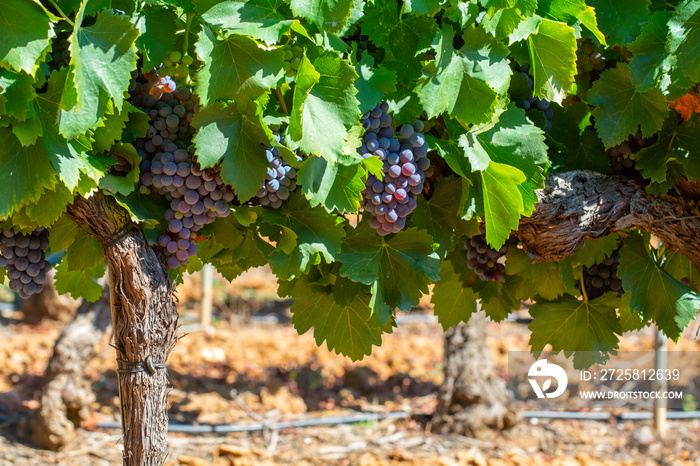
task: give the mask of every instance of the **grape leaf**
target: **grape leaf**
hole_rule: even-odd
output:
[[[163,217],[163,212],[169,207],[169,203],[166,198],[155,193],[147,194],[141,194],[138,190],[134,190],[126,196],[117,192],[113,196],[121,206],[125,208],[129,213],[132,221],[149,225],[159,224],[160,223],[165,224]]]
[[[37,202],[27,204],[26,209],[27,214],[37,226],[41,226],[48,227],[58,220],[66,210],[67,205],[73,202],[74,197],[72,192],[62,184],[58,184],[54,190],[47,191],[41,196]]]
[[[428,293],[428,283],[439,279],[440,260],[434,249],[432,238],[425,232],[412,228],[397,234],[388,240],[375,234],[367,222],[362,222],[343,242],[342,250],[338,256],[338,260],[343,263],[340,273],[354,281],[369,285],[376,281],[386,303],[392,308],[407,310],[418,304],[422,293]]]
[[[22,147],[19,141],[9,128],[0,127],[0,165],[8,175],[0,186],[0,218],[5,218],[25,204],[37,201],[45,190],[52,190],[57,184],[56,173],[52,166],[47,153],[40,144],[28,147]]]
[[[564,351],[568,354],[574,351],[574,367],[584,368],[596,363],[602,363],[608,360],[611,354],[615,354],[622,328],[615,310],[619,301],[615,293],[609,293],[593,301],[580,301],[571,295],[567,295],[555,301],[547,302],[538,302],[532,305],[529,311],[534,320],[528,327],[531,331],[530,344],[533,352],[540,353],[548,343],[554,352]]]
[[[67,253],[65,259],[67,263],[67,271],[71,272],[80,271],[88,272],[99,269],[104,270],[104,265],[105,261],[100,243],[93,237],[81,231],[79,231],[71,245],[67,249]]]
[[[580,22],[588,29],[601,44],[606,45],[606,41],[604,36],[598,28],[595,10],[590,6],[586,5],[585,0],[540,0],[537,5],[539,14],[544,17],[556,21],[560,21],[572,26]]]
[[[292,323],[299,334],[307,333],[314,326],[314,338],[319,346],[325,341],[329,350],[349,357],[354,360],[359,360],[371,353],[373,345],[380,346],[383,329],[369,324],[371,311],[369,304],[369,297],[365,294],[358,294],[352,301],[339,303],[334,294],[321,291],[314,287],[296,286],[293,295],[296,299],[291,308],[292,316]]]
[[[303,17],[323,31],[332,32],[342,30],[348,20],[353,3],[352,0],[290,0],[290,6],[295,15]]]
[[[197,1],[198,8],[201,12],[202,21],[214,28],[221,28],[237,34],[247,35],[264,42],[268,45],[272,45],[279,41],[283,35],[289,32],[293,25],[299,21],[286,19],[282,13],[286,10],[283,0],[249,0],[247,1],[224,1],[211,5],[204,6],[202,1]]]
[[[283,75],[283,52],[280,48],[270,49],[260,45],[253,39],[247,36],[231,35],[224,39],[219,39],[208,27],[204,27],[199,35],[199,39],[195,47],[198,56],[204,64],[197,73],[197,93],[205,106],[216,101],[231,99],[242,105],[261,96],[268,90],[276,86],[277,82]]]
[[[458,53],[453,47],[453,31],[446,25],[435,47],[436,55],[435,62],[427,65],[428,72],[419,81],[416,90],[422,104],[430,118],[446,112],[464,124],[484,123],[490,120],[497,102],[497,93],[504,93],[507,89],[511,71],[507,59],[507,49],[501,44],[495,42],[481,30],[470,28],[465,33],[465,45]]]
[[[35,144],[37,140],[43,133],[43,127],[37,115],[36,107],[33,103],[28,113],[23,121],[12,121],[12,128],[15,135],[19,140],[22,146],[27,146]]]
[[[62,182],[73,192],[78,188],[83,174],[87,175],[93,181],[98,182],[104,175],[109,168],[90,154],[90,144],[85,135],[80,136],[69,141],[59,134],[57,121],[59,116],[61,96],[66,83],[68,68],[64,67],[59,70],[53,72],[49,78],[47,91],[37,96],[38,115],[42,122],[43,132],[40,144],[44,146],[54,168]]]
[[[298,194],[293,196],[279,209],[263,209],[262,221],[280,227],[282,231],[282,236],[278,243],[278,248],[270,255],[270,265],[277,276],[283,279],[290,279],[300,273],[307,273],[311,265],[320,263],[322,257],[326,263],[334,262],[341,247],[341,241],[345,233],[342,227],[342,218],[329,214],[321,207],[312,208],[303,196]],[[292,246],[286,248],[279,245],[285,241]]]
[[[36,96],[34,86],[34,79],[29,74],[22,72],[15,72],[0,68],[0,88],[2,88],[2,95],[6,100],[4,114],[19,120],[23,120],[32,107],[32,103]]]
[[[362,59],[356,66],[356,70],[358,77],[355,81],[355,86],[358,91],[357,98],[360,103],[360,111],[363,113],[372,109],[376,104],[381,102],[384,95],[396,91],[396,72],[392,70],[388,70],[383,65],[374,65],[374,58],[368,54],[363,54]]]
[[[517,0],[513,1],[509,1],[507,6],[497,7],[492,5],[482,20],[482,24],[485,30],[492,34],[499,41],[504,39],[513,33],[525,20],[533,15],[537,6],[537,0]]]
[[[591,2],[598,20],[598,24],[600,29],[605,36],[609,45],[624,45],[631,41],[635,36],[639,35],[641,28],[649,19],[650,12],[649,10],[650,0],[618,1],[620,0],[592,0]]]
[[[103,115],[107,111],[109,99],[113,99],[117,109],[121,110],[125,93],[131,79],[131,73],[136,67],[137,54],[134,43],[139,34],[126,16],[116,15],[107,11],[98,13],[94,25],[85,28],[81,26],[86,5],[91,2],[84,2],[76,18],[76,25],[70,38],[71,68],[70,75],[72,79],[67,79],[61,108],[71,108],[61,111],[59,121],[60,133],[68,139],[83,134],[89,129],[95,128]],[[64,106],[68,102],[73,105]]]
[[[495,162],[491,162],[487,169],[479,172],[474,176],[480,183],[485,221],[487,243],[494,248],[499,248],[510,235],[512,230],[517,230],[520,216],[524,211],[523,199],[520,190],[520,185],[526,181],[525,175],[518,168]]]
[[[582,246],[579,246],[575,253],[571,258],[571,262],[574,267],[583,266],[589,267],[602,262],[618,247],[618,235],[614,233],[600,238],[588,238]]]
[[[510,247],[507,253],[506,260],[507,265],[506,270],[506,275],[518,275],[523,281],[523,285],[527,291],[527,298],[533,298],[538,295],[547,300],[554,300],[564,294],[565,286],[557,263],[547,262],[534,262],[527,254],[524,250]]]
[[[294,141],[298,142],[299,148],[307,154],[318,154],[332,164],[343,158],[342,153],[350,134],[348,128],[359,123],[358,101],[355,97],[356,91],[354,83],[358,76],[350,63],[328,52],[310,62],[306,56],[303,57],[296,77],[297,81],[294,93],[288,133]],[[359,137],[358,142],[354,147],[359,147]]]
[[[170,52],[174,50],[177,36],[176,33],[179,25],[178,17],[174,10],[165,7],[160,5],[145,5],[141,10],[137,26],[141,34],[136,42],[137,47],[144,52],[144,64],[143,68],[147,70],[159,65],[167,58]]]
[[[52,17],[38,1],[32,1],[0,0],[0,10],[3,14],[0,23],[0,66],[17,71],[23,71],[33,77],[39,65],[39,60],[46,52],[50,45],[50,41],[55,35],[52,26]]]
[[[677,126],[676,116],[670,115],[666,120],[663,127],[659,132],[657,141],[651,146],[644,148],[636,154],[635,166],[645,178],[649,178],[653,181],[660,183],[666,180],[671,169],[669,163],[676,162],[682,165],[687,176],[692,180],[700,179],[700,115],[695,114],[688,120]]]
[[[669,108],[663,95],[657,87],[640,93],[631,78],[629,66],[623,63],[619,63],[616,67],[602,73],[600,79],[594,83],[588,95],[589,103],[596,106],[592,113],[595,118],[595,126],[607,149],[627,139],[630,134],[635,134],[640,124],[643,137],[650,137],[662,127],[664,119],[669,112]]]
[[[117,110],[110,101],[104,117],[93,132],[92,137],[92,153],[97,154],[107,152],[116,141],[120,140],[131,112],[140,112],[134,106],[127,102],[122,109],[122,111]]]
[[[69,270],[67,260],[64,260],[56,266],[56,272],[54,278],[56,291],[60,294],[70,294],[75,300],[81,297],[90,302],[96,302],[101,296],[103,287],[97,283],[97,279],[102,277],[106,271],[106,267],[104,264],[100,267],[88,270]]]
[[[507,318],[513,310],[517,310],[520,306],[520,301],[513,298],[511,287],[509,283],[505,281],[488,281],[479,283],[478,279],[473,290],[477,291],[481,306],[480,307],[491,320],[495,322],[500,322]]]
[[[668,33],[668,23],[671,13],[666,11],[661,11],[651,15],[651,21],[643,27],[641,34],[627,47],[634,56],[630,63],[631,76],[634,82],[638,84],[638,91],[645,91],[657,85],[659,79],[669,71],[675,60],[666,50],[666,40]]]
[[[473,313],[477,311],[476,297],[472,289],[466,286],[461,280],[459,275],[455,271],[451,261],[442,261],[440,272],[440,279],[434,286],[431,301],[434,307],[434,312],[438,319],[444,330],[461,322],[467,322]]]
[[[247,113],[239,113],[234,105],[226,105],[218,103],[209,106],[195,115],[192,124],[199,130],[193,139],[196,148],[200,165],[205,168],[212,167],[221,161],[221,176],[226,183],[232,185],[239,199],[244,202],[249,199],[258,191],[264,180],[268,164],[262,144],[270,144],[271,134],[263,122],[260,114],[250,105]]]
[[[80,232],[74,222],[70,220],[67,216],[63,215],[51,226],[49,235],[50,251],[53,253],[57,253],[69,247],[73,242],[79,233]]]
[[[301,166],[298,173],[298,181],[302,188],[304,194],[314,207],[320,204],[329,212],[335,209],[339,212],[358,212],[362,198],[361,192],[365,187],[364,179],[368,176],[362,163],[351,165],[331,164],[326,160],[320,157],[309,157]]]
[[[108,173],[100,180],[99,185],[100,188],[112,194],[119,194],[126,196],[136,190],[140,174],[140,163],[142,159],[132,144],[122,144],[120,143],[113,146],[110,152],[111,155],[119,155],[131,163],[132,169],[124,176],[117,176]]]
[[[631,235],[626,240],[622,248],[618,274],[622,280],[624,290],[630,293],[630,307],[633,312],[637,312],[645,318],[653,321],[666,336],[676,342],[682,332],[695,317],[700,307],[700,296],[689,287],[676,280],[667,272],[660,267],[656,259],[648,250],[641,235]]]
[[[540,23],[537,34],[529,35],[528,40],[528,48],[532,65],[531,70],[534,80],[534,95],[560,104],[569,92],[573,89],[574,77],[577,73],[576,62],[576,36],[573,28],[565,24],[545,19]]]
[[[417,56],[419,52],[430,46],[433,41],[437,29],[435,19],[428,15],[405,14],[399,14],[396,0],[386,0],[365,6],[365,15],[361,26],[362,34],[368,35],[369,39],[378,47],[383,47],[387,52],[382,64],[391,70],[396,71],[398,83],[407,85],[420,75],[421,63]]]
[[[678,64],[687,78],[694,82],[700,81],[700,4],[695,0],[686,0],[676,7],[675,13],[670,19],[668,24],[670,32],[668,43],[668,50],[677,57]]]

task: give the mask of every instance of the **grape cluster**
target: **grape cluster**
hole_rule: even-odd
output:
[[[652,145],[656,141],[657,135],[647,138],[643,137],[640,129],[634,135],[630,135],[626,140],[608,150],[607,153],[610,158],[613,174],[633,177],[639,175],[635,168],[635,154],[644,148]]]
[[[427,157],[428,146],[422,133],[424,126],[423,122],[417,120],[411,125],[403,125],[396,136],[392,126],[393,118],[388,113],[388,104],[382,102],[362,117],[361,122],[364,128],[363,143],[358,152],[365,158],[376,156],[383,161],[384,180],[379,180],[372,175],[368,176],[365,189],[362,193],[364,198],[364,210],[372,215],[368,223],[382,236],[399,232],[405,225],[406,218],[416,207],[416,196],[422,192],[425,178],[433,172]]]
[[[534,89],[534,82],[533,78],[529,73],[530,64],[525,64],[516,68],[520,75],[527,79],[531,91],[523,101],[518,106],[527,112],[534,111],[541,111],[546,119],[546,126],[542,129],[547,133],[552,127],[551,120],[553,113],[548,100],[533,96],[532,89]]]
[[[617,274],[620,256],[620,251],[618,247],[613,253],[600,263],[589,267],[583,267],[583,277],[586,293],[589,300],[595,299],[608,292],[617,292],[619,297],[623,294],[622,281]],[[580,282],[577,281],[576,288],[580,290]]]
[[[608,61],[598,50],[597,52],[591,39],[586,39],[582,44],[577,51],[577,61],[578,77],[579,81],[584,81],[588,79],[592,82],[597,80],[605,69],[613,67],[617,64],[613,61]]]
[[[162,66],[159,70],[159,74],[162,76],[167,76],[172,77],[180,81],[189,77],[189,66],[193,64],[194,60],[193,56],[187,55],[183,56],[179,51],[171,51],[168,55],[168,57],[164,59]]]
[[[514,234],[509,237],[505,244],[498,249],[491,248],[487,243],[484,226],[480,226],[480,234],[468,238],[465,242],[465,247],[467,251],[467,266],[476,273],[481,280],[488,281],[501,281],[504,277],[504,273],[505,269],[504,260],[509,245],[517,244],[517,238]]]
[[[256,203],[263,206],[270,206],[274,208],[280,208],[284,200],[287,200],[292,192],[296,189],[297,183],[297,175],[296,170],[287,163],[282,157],[278,149],[274,147],[263,146],[266,152],[266,156],[269,164],[267,171],[265,180],[255,196]],[[280,134],[275,133],[274,138],[279,143],[282,139]]]
[[[286,77],[294,77],[296,74],[300,65],[303,54],[303,50],[299,45],[289,46],[289,45],[284,48],[284,61],[283,65]]]
[[[141,182],[140,191],[145,194],[153,191],[162,195],[171,203],[164,215],[168,224],[167,232],[159,238],[159,244],[166,251],[168,267],[175,269],[188,262],[188,258],[196,253],[197,249],[194,242],[201,227],[212,222],[219,217],[227,217],[230,212],[229,204],[234,198],[234,192],[221,180],[219,166],[203,170],[196,162],[193,148],[189,149],[195,128],[190,125],[194,114],[199,108],[199,98],[186,88],[161,93],[157,99],[153,92],[155,79],[149,75],[136,80],[139,85],[133,86],[132,101],[150,116],[150,127],[145,138],[138,139],[133,143],[141,157]]]
[[[49,248],[48,230],[39,227],[30,234],[17,234],[12,229],[8,230],[0,229],[0,246],[2,250],[0,257],[0,266],[6,269],[10,281],[9,285],[12,290],[17,292],[24,299],[43,290],[43,285],[47,278],[47,273],[51,268],[51,264],[45,260],[45,251]]]

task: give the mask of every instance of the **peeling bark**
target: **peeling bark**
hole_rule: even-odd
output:
[[[486,344],[486,321],[484,312],[478,312],[471,316],[468,322],[452,327],[445,332],[444,363],[444,381],[438,392],[438,404],[431,425],[431,430],[436,433],[455,433],[468,436],[479,437],[489,432],[502,430],[514,426],[519,420],[519,413],[508,405],[508,396],[505,382],[495,374],[493,362]]]
[[[100,241],[108,264],[114,337],[114,342],[118,355],[119,385],[124,445],[124,465],[161,465],[167,457],[167,375],[165,363],[176,342],[177,314],[172,286],[165,263],[148,244],[142,231],[132,226],[128,214],[111,198],[100,193],[88,199],[78,198],[69,208],[69,215]]]
[[[83,302],[72,320],[63,329],[54,346],[54,352],[48,364],[44,377],[44,385],[41,396],[41,406],[36,412],[31,422],[32,440],[42,448],[52,450],[58,450],[73,440],[76,435],[76,429],[89,416],[89,405],[96,399],[90,382],[85,376],[85,369],[88,363],[96,354],[98,344],[105,339],[111,327],[111,314],[108,289],[105,288],[102,297],[95,303]]]
[[[656,236],[672,251],[682,253],[690,259],[696,269],[700,270],[700,202],[695,197],[673,192],[663,196],[653,196],[646,193],[642,184],[635,180],[618,177],[611,177],[588,171],[576,171],[550,175],[546,187],[537,192],[539,202],[532,216],[520,220],[518,235],[524,245],[538,260],[559,261],[572,254],[589,238],[598,238],[630,228],[638,228]]]

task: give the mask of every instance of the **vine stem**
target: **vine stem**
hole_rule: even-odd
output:
[[[187,55],[188,53],[190,28],[193,17],[193,13],[188,13],[186,22],[185,35],[183,45],[183,56]]]
[[[585,287],[585,282],[583,274],[583,269],[581,272],[580,281],[581,285],[581,289],[584,299],[585,303],[589,301]]]
[[[276,89],[276,94],[282,110],[285,114],[289,114],[288,110],[280,89],[278,86]]]
[[[72,26],[75,27],[75,23],[71,20],[65,14],[54,0],[48,0],[51,4],[57,11],[62,18],[66,21]]]

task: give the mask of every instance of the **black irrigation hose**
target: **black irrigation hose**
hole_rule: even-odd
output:
[[[653,412],[626,412],[616,415],[606,412],[589,412],[555,411],[520,411],[524,418],[555,419],[597,420],[608,420],[615,417],[618,421],[639,420],[647,420],[653,418]],[[665,417],[670,420],[700,419],[700,411],[667,411]]]
[[[171,432],[197,434],[212,433],[230,433],[262,431],[267,429],[272,430],[277,430],[289,428],[298,428],[329,425],[350,424],[361,422],[385,420],[386,419],[401,419],[410,418],[410,414],[406,412],[400,411],[399,412],[381,413],[368,413],[344,416],[336,416],[303,420],[271,422],[266,424],[261,423],[247,424],[221,425],[202,425],[168,424],[168,431]],[[122,429],[121,423],[113,422],[97,423],[97,428],[106,429]]]

